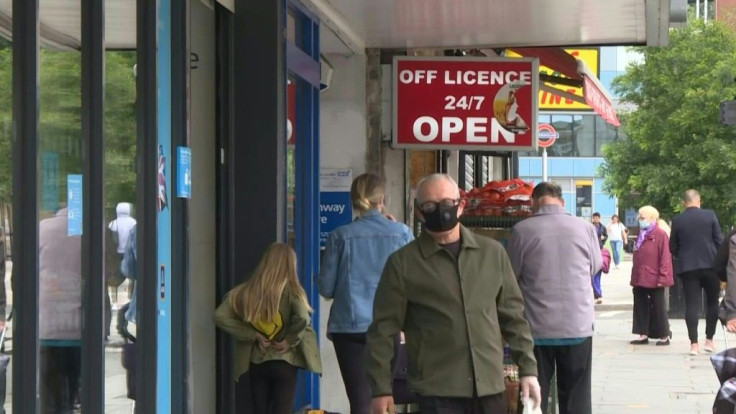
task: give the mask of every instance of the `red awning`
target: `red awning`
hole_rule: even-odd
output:
[[[618,127],[620,124],[618,120],[611,100],[604,87],[597,78],[595,74],[591,73],[583,61],[572,56],[563,49],[556,47],[547,48],[510,48],[513,52],[526,57],[538,57],[541,64],[570,79],[579,81],[583,89],[583,99],[543,83],[541,88],[547,92],[567,98],[582,102],[588,105],[608,123]]]

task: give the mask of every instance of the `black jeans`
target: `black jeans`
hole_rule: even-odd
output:
[[[683,284],[683,291],[685,296],[686,318],[686,323],[688,330],[688,335],[691,343],[698,343],[698,322],[701,306],[701,289],[705,291],[706,300],[705,307],[706,313],[705,317],[706,321],[706,339],[712,339],[716,330],[718,314],[718,298],[720,291],[720,282],[715,273],[710,269],[702,269],[682,273],[679,275]]]
[[[670,328],[665,303],[664,288],[653,288],[633,287],[633,293],[634,297],[632,333],[646,336],[654,338],[664,338],[670,336]]]
[[[296,389],[297,379],[297,368],[289,363],[279,360],[273,360],[258,364],[251,364],[250,371],[251,398],[253,399],[253,406],[256,413],[271,414],[291,414],[293,410],[294,397]]]
[[[372,410],[371,391],[368,381],[364,363],[365,339],[365,333],[332,333],[331,337],[335,350],[337,359],[351,408],[351,414],[370,414]]]
[[[507,408],[505,398],[505,392],[493,395],[480,397],[466,398],[432,397],[419,396],[420,413],[425,414],[507,414]]]
[[[592,406],[591,388],[592,382],[592,338],[586,338],[582,344],[576,345],[554,346],[534,346],[534,352],[538,366],[538,377],[541,388],[542,398],[541,407],[544,414],[548,413],[548,402],[553,374],[557,371],[558,406],[560,414],[592,414]]]

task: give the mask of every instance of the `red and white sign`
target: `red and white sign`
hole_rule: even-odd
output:
[[[287,80],[287,145],[292,146],[295,144],[296,140],[295,120],[296,114],[296,86],[295,81]]]
[[[537,141],[538,147],[543,148],[549,147],[554,144],[555,140],[559,137],[559,133],[557,133],[553,126],[549,124],[545,123],[540,123],[537,128]]]
[[[615,110],[610,99],[609,99],[598,85],[595,78],[585,75],[584,78],[584,97],[587,104],[593,108],[595,112],[599,114],[605,121],[612,125],[617,127],[620,126]]]
[[[538,59],[458,58],[394,57],[393,146],[399,148],[434,149],[490,150],[520,151],[536,149],[536,135],[538,92]]]

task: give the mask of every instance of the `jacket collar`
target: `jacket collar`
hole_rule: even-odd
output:
[[[425,259],[444,249],[442,248],[428,232],[424,231],[418,239],[419,248],[422,255]],[[461,243],[460,250],[469,249],[476,249],[479,247],[475,233],[460,224],[460,239]]]
[[[381,212],[380,212],[376,209],[370,209],[361,216],[358,217],[361,218],[365,218],[378,216],[382,216]]]
[[[549,205],[544,205],[540,206],[534,214],[535,216],[540,215],[545,215],[562,214],[569,215],[564,206],[555,205],[551,204]]]

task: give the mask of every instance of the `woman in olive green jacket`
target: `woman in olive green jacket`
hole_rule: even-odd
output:
[[[250,376],[251,390],[255,412],[267,414],[291,413],[297,379],[297,369],[301,368],[320,373],[321,365],[315,332],[311,327],[309,314],[312,310],[308,303],[306,295],[297,278],[295,253],[287,244],[273,243],[267,249],[252,277],[229,292],[215,313],[215,322],[218,327],[232,336],[235,340],[233,357],[235,381],[248,372]]]

